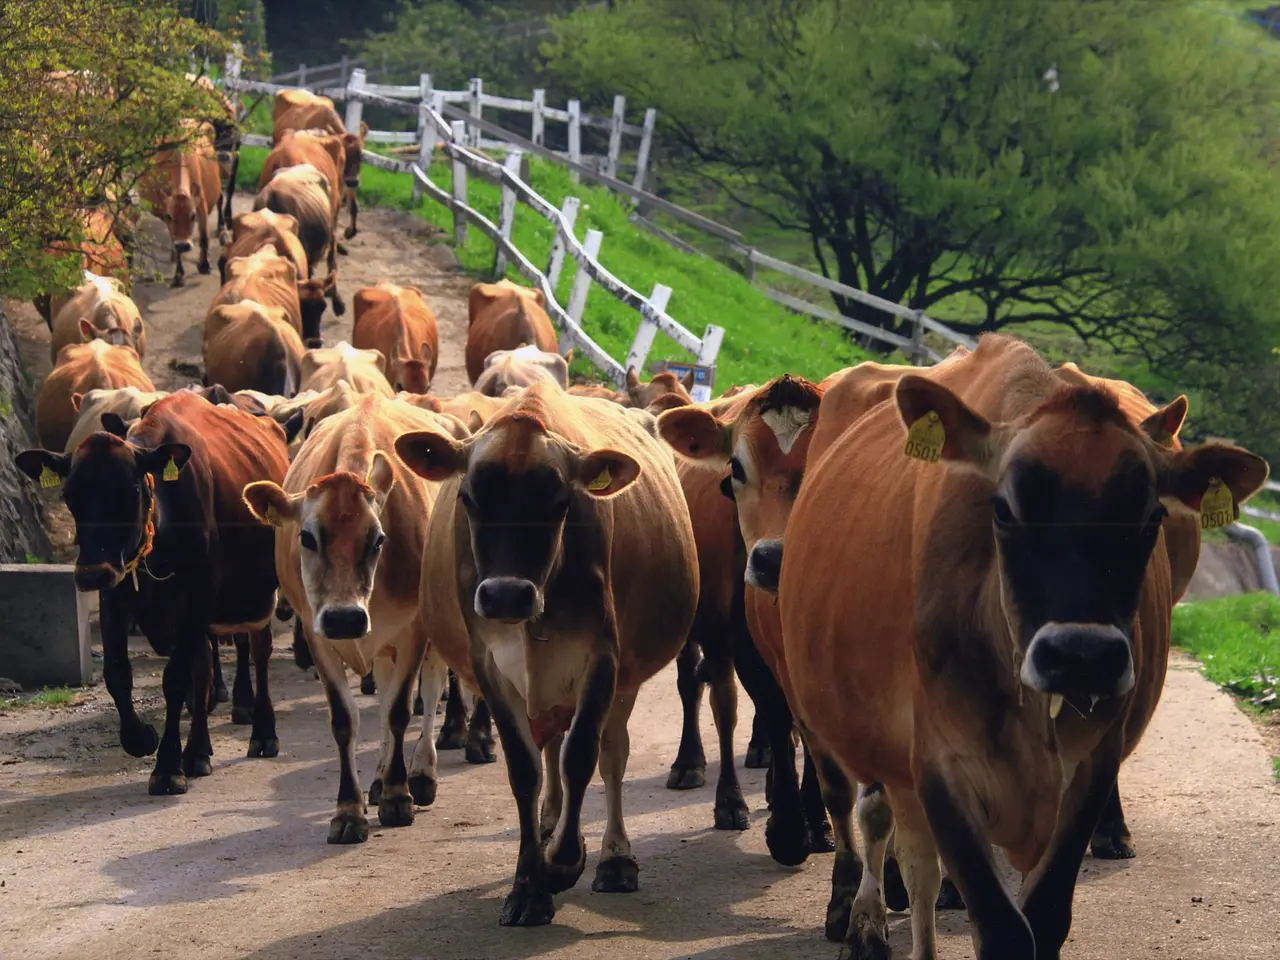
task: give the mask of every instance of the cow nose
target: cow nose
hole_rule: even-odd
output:
[[[535,617],[541,613],[541,600],[536,586],[528,580],[508,577],[496,577],[483,580],[476,589],[475,608],[477,614],[486,619],[510,622],[521,622]]]
[[[320,626],[325,637],[331,640],[347,640],[360,639],[367,634],[369,627],[368,613],[363,607],[355,605],[326,607],[320,614]]]
[[[74,581],[77,589],[83,592],[91,592],[113,588],[121,580],[121,573],[107,562],[87,565],[76,565],[74,572]]]
[[[746,572],[747,583],[769,592],[777,593],[783,554],[783,540],[760,540],[753,548],[749,556]]]
[[[191,249],[191,243],[187,241],[179,241],[174,243],[174,248],[176,252],[180,254],[189,252]]]
[[[360,181],[359,177],[351,177],[343,179],[345,186],[354,189],[359,187]]]
[[[1028,648],[1021,670],[1022,681],[1036,691],[1067,696],[1115,697],[1128,692],[1135,683],[1130,640],[1114,625],[1090,623],[1049,623],[1037,630]]]

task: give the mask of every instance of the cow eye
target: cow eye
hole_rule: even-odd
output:
[[[731,479],[729,476],[725,476],[720,483],[720,493],[731,501],[735,500],[735,496]]]
[[[736,482],[746,484],[746,474],[741,462],[736,456],[730,458],[731,478]]]
[[[371,553],[376,554],[381,551],[387,539],[385,534],[380,533],[373,542],[371,546]]]
[[[300,543],[303,548],[310,551],[317,551],[317,543],[313,534],[310,531],[304,530],[300,534]]]
[[[1016,521],[1014,514],[1007,501],[1004,497],[997,495],[992,498],[992,504],[995,521],[998,526],[1012,526]]]

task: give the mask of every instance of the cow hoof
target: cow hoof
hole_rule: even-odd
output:
[[[402,794],[394,796],[382,796],[378,802],[378,815],[380,824],[385,827],[402,827],[409,826],[413,823],[415,815],[413,797]]]
[[[184,278],[180,277],[175,277],[171,283],[170,286],[175,289],[185,287],[185,282]]]
[[[892,856],[886,856],[884,864],[882,885],[885,901],[889,909],[896,912],[901,912],[907,910],[909,906],[909,898],[898,861]]]
[[[462,749],[467,746],[467,732],[465,728],[458,726],[449,727],[445,726],[438,734],[435,745],[438,750],[453,750]]]
[[[744,831],[749,829],[749,810],[743,798],[738,795],[717,798],[714,808],[714,825],[717,830],[729,830]]]
[[[251,725],[253,722],[253,713],[252,709],[244,706],[233,705],[231,712],[231,720],[234,725]]]
[[[149,780],[148,791],[151,796],[181,795],[186,794],[188,787],[187,777],[182,774],[165,774],[153,773]]]
[[[415,804],[419,806],[430,806],[436,798],[437,792],[437,781],[425,774],[410,775],[408,782],[410,793]]]
[[[1093,857],[1098,859],[1115,860],[1133,859],[1136,855],[1136,849],[1129,836],[1119,834],[1111,835],[1098,833],[1093,836],[1091,843],[1091,850]]]
[[[346,256],[350,253],[346,245],[338,241],[335,246],[336,252],[340,255]]]
[[[832,867],[831,884],[831,894],[826,910],[824,933],[827,940],[842,944],[849,930],[853,902],[863,876],[863,865],[856,852],[851,850],[835,854]]]
[[[198,272],[202,275],[208,275],[212,272],[210,263],[207,261],[202,261],[198,263],[197,268]]]
[[[356,228],[349,226],[344,230],[344,239],[352,239],[357,235],[358,231]]]
[[[413,716],[423,716],[425,711],[423,700],[420,693],[415,696],[413,707]]]
[[[527,881],[517,880],[515,886],[504,901],[499,921],[501,926],[537,926],[550,924],[555,915],[555,910],[551,895],[545,891],[531,890]]]
[[[672,790],[683,790],[696,789],[705,786],[705,764],[686,767],[679,766],[673,764],[666,782],[666,788]]]
[[[215,688],[215,699],[216,703],[224,703],[230,700],[230,694],[225,686]]]
[[[938,896],[935,905],[935,910],[960,910],[965,909],[964,901],[958,889],[950,878],[943,876]]]
[[[380,800],[382,792],[382,781],[380,777],[374,780],[371,784],[368,791],[368,802],[376,806]]]
[[[749,769],[768,769],[771,764],[771,750],[768,744],[749,743],[743,766]]]
[[[369,696],[376,694],[376,683],[371,672],[361,678],[360,689],[361,694]]]
[[[575,862],[565,863],[557,860],[562,851],[558,848],[552,852],[545,862],[546,884],[548,891],[553,895],[570,889],[577,883],[585,869],[586,855],[585,838],[580,834],[577,839],[578,852]]]
[[[274,758],[278,756],[279,750],[279,743],[277,738],[272,737],[264,739],[250,739],[247,754],[247,758]]]
[[[345,302],[338,300],[336,295],[332,301],[333,314],[338,317],[345,315],[346,309]]]
[[[830,823],[824,820],[818,828],[809,828],[809,849],[811,854],[820,854],[833,853],[836,849],[832,829]]]
[[[797,866],[805,861],[809,855],[809,845],[808,830],[801,816],[781,817],[771,813],[766,823],[765,834],[767,847],[771,856],[776,862],[788,866]]]
[[[608,893],[630,893],[639,889],[638,864],[634,858],[627,856],[616,856],[599,862],[592,886],[593,892]]]
[[[182,764],[185,775],[190,778],[196,778],[210,776],[212,772],[211,758],[192,754],[184,754]]]
[[[158,749],[159,741],[158,734],[152,726],[140,723],[137,727],[121,728],[120,740],[122,748],[132,757],[139,758],[151,755]]]
[[[368,839],[369,827],[367,820],[363,815],[350,813],[342,813],[334,817],[331,821],[327,839],[329,844],[350,844],[363,843]]]
[[[863,914],[857,914],[852,917],[849,930],[845,938],[845,944],[849,949],[846,955],[852,960],[890,960],[891,952],[887,939],[887,928],[883,921],[877,923],[873,918]]]
[[[492,741],[467,741],[465,748],[465,759],[467,763],[481,765],[496,762],[496,754]]]

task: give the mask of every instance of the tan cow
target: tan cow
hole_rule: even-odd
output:
[[[310,262],[298,236],[299,224],[296,218],[287,214],[278,214],[268,208],[239,214],[232,221],[232,241],[219,258],[219,270],[222,283],[226,282],[226,263],[231,258],[249,256],[266,247],[271,247],[282,257],[292,262],[297,270],[297,290],[301,314],[304,343],[319,346],[321,320],[324,312],[327,287],[326,281],[311,278]]]
[[[36,400],[36,433],[40,445],[47,450],[63,451],[78,419],[78,410],[72,398],[77,394],[82,395],[96,389],[112,389],[131,386],[148,393],[155,390],[153,383],[143,371],[137,353],[130,347],[113,345],[104,340],[94,339],[87,343],[70,344],[62,348],[58,355],[53,369],[42,386]]]
[[[503,397],[510,391],[517,391],[538,382],[552,382],[563,390],[567,388],[568,366],[572,353],[566,358],[556,353],[545,352],[532,344],[513,350],[498,350],[486,357],[484,369],[474,383],[476,392],[493,397]]]
[[[465,356],[468,377],[474,385],[486,367],[488,358],[496,351],[512,351],[526,344],[553,355],[558,351],[558,340],[550,320],[545,311],[545,300],[541,291],[516,285],[504,279],[496,283],[478,283],[473,286],[469,295],[469,325]]]
[[[104,277],[85,271],[83,283],[57,311],[51,327],[51,360],[55,362],[62,347],[96,338],[106,340],[116,346],[132,346],[141,359],[145,355],[146,338],[144,324],[137,306],[128,295],[122,282],[112,277]]]
[[[203,349],[206,384],[219,384],[230,392],[250,390],[287,396],[297,391],[304,348],[290,317],[280,307],[268,306],[247,299],[239,302],[216,304],[205,318]]]
[[[312,137],[290,135],[286,142],[269,156],[268,160],[291,160],[274,168],[268,178],[266,168],[255,201],[255,211],[266,209],[294,217],[298,225],[298,236],[306,255],[310,280],[314,279],[320,262],[326,263],[328,270],[322,287],[324,295],[332,299],[335,315],[345,313],[345,305],[337,290],[336,198],[332,158],[323,146],[333,147],[333,137],[319,142]]]
[[[690,370],[682,379],[669,372],[659,372],[647,383],[640,380],[634,368],[628,368],[626,376],[626,389],[629,405],[641,409],[648,408],[665,396],[672,395],[687,404],[693,402],[689,392],[694,384],[694,371]]]
[[[433,709],[446,685],[446,668],[434,650],[428,655],[428,631],[419,606],[419,581],[427,526],[436,487],[409,471],[390,451],[396,437],[405,432],[440,429],[436,415],[368,393],[350,409],[321,423],[302,446],[281,486],[266,481],[247,485],[244,498],[258,518],[277,527],[276,560],[282,588],[297,616],[327,694],[341,768],[336,814],[330,823],[329,843],[360,843],[368,838],[365,804],[355,760],[359,715],[345,673],[347,666],[363,677],[373,667],[379,693],[383,739],[377,770],[368,794],[384,826],[411,825],[415,806],[434,802],[437,784]],[[429,667],[423,671],[425,710],[420,738],[406,770],[403,753],[413,684],[426,654]]]
[[[691,525],[671,454],[615,404],[570,396],[551,383],[531,386],[472,437],[461,441],[439,429],[409,432],[396,439],[396,452],[418,475],[444,484],[430,521],[420,594],[427,629],[462,618],[470,643],[448,628],[437,635],[441,654],[463,681],[476,680],[497,723],[519,812],[520,848],[514,885],[502,908],[502,925],[549,924],[555,911],[551,895],[574,885],[585,868],[586,848],[580,829],[584,792],[598,765],[606,786],[608,820],[593,889],[604,892],[635,891],[639,873],[623,823],[622,788],[628,752],[627,723],[640,685],[677,655],[691,624],[698,597],[698,569]],[[550,776],[539,823],[544,756]]]
[[[356,348],[379,350],[388,363],[388,377],[397,391],[424,394],[428,391],[436,370],[439,350],[437,321],[418,288],[381,282],[375,286],[362,288],[355,293],[352,343]]]
[[[266,246],[249,256],[233,258],[226,263],[226,278],[223,285],[210,303],[210,312],[218,306],[252,300],[265,307],[276,308],[282,311],[300,337],[303,329],[300,304],[297,289],[298,272],[291,261],[280,256],[273,247]]]
[[[327,390],[339,381],[345,380],[358,393],[376,392],[391,398],[395,393],[385,374],[387,360],[379,350],[356,350],[348,341],[342,341],[332,347],[312,349],[307,351],[302,360],[302,382],[299,390],[315,390],[321,392]]]
[[[342,202],[348,206],[350,221],[345,233],[347,240],[357,235],[357,216],[358,210],[356,192],[359,186],[364,145],[368,130],[367,124],[361,123],[358,132],[348,132],[329,98],[312,94],[305,90],[296,89],[277,92],[273,107],[273,147],[279,145],[289,132],[312,131],[341,137],[345,158],[342,171]]]
[[[223,193],[218,205],[218,227],[219,235],[225,245],[226,225],[231,221],[234,190],[238,172],[241,134],[237,107],[208,76],[186,73],[186,79],[210,97],[217,109],[210,122],[213,129],[213,143],[223,186]]]
[[[183,286],[185,276],[182,255],[190,250],[193,231],[199,236],[198,272],[202,274],[210,274],[208,216],[220,205],[221,177],[213,145],[214,130],[210,124],[183,120],[183,147],[158,152],[142,182],[142,195],[153,211],[166,225],[172,244],[172,255],[176,266],[172,286]]]
[[[117,388],[92,389],[83,394],[76,393],[71,396],[72,406],[77,410],[77,420],[64,448],[65,452],[73,452],[85,438],[104,429],[102,418],[104,414],[115,414],[126,426],[140,418],[150,405],[168,394],[162,391],[143,391],[134,386]]]

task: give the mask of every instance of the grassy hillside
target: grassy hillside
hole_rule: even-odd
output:
[[[680,252],[627,221],[628,208],[606,190],[572,183],[566,171],[553,163],[531,163],[531,186],[557,207],[568,194],[583,201],[574,231],[581,240],[589,228],[605,234],[599,262],[639,293],[647,294],[658,281],[673,289],[667,312],[698,336],[710,322],[725,327],[726,335],[717,363],[717,393],[735,383],[760,383],[787,371],[816,379],[867,357],[836,327],[798,317],[777,306],[739,274],[712,260]],[[624,360],[639,324],[639,315],[593,284],[584,317],[584,328],[611,356]],[[408,210],[451,233],[451,216],[444,207],[426,197],[416,209],[411,200],[411,177],[365,167],[359,193],[362,203]],[[518,204],[513,235],[516,246],[539,268],[545,268],[554,236],[552,226],[525,206]],[[495,252],[492,242],[472,227],[465,247],[456,252],[463,267],[481,277],[491,269]],[[472,177],[468,183],[468,202],[476,209],[497,222],[501,189]],[[238,182],[242,189],[255,189],[266,151],[259,148],[243,148]],[[648,361],[693,359],[671,341],[659,335]],[[449,164],[437,162],[430,171],[431,179],[448,191],[453,186]],[[557,288],[557,301],[566,304],[575,271],[569,260]],[[507,269],[509,279],[527,284],[513,269]],[[587,369],[579,359],[574,368]]]

